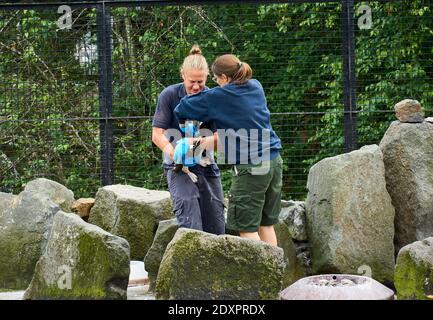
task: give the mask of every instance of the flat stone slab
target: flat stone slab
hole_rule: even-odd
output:
[[[149,285],[140,285],[142,286],[138,286],[128,287],[127,294],[127,300],[155,300],[155,296],[154,294],[149,292]]]
[[[0,300],[22,300],[25,292],[25,290],[23,290],[21,291],[1,292],[0,293]]]

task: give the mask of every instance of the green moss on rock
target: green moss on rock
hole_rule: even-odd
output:
[[[123,239],[110,234],[95,226],[84,222],[77,215],[60,212],[55,219],[51,235],[47,245],[47,250],[38,262],[35,269],[35,273],[31,283],[25,294],[24,299],[126,299],[126,292],[129,275],[129,247],[127,242]]]
[[[298,259],[296,255],[296,250],[292,240],[288,226],[284,222],[280,222],[274,226],[277,238],[278,246],[283,249],[284,253],[284,257],[286,265],[285,270],[283,276],[283,288],[287,287],[299,279],[306,276],[306,272],[305,268]]]
[[[283,250],[257,241],[243,239],[231,236],[216,236],[193,230],[188,230],[180,228],[167,249],[162,260],[156,284],[156,299],[202,299],[215,300],[238,299],[276,299],[282,286],[282,279],[284,267]]]
[[[153,241],[158,225],[159,221],[172,218],[173,216],[171,205],[170,197],[168,192],[150,190],[124,185],[114,185],[105,187],[99,189],[95,199],[95,204],[91,211],[90,215],[89,222],[99,226],[105,230],[126,239],[129,242],[131,250],[131,259],[136,260],[143,260]]]
[[[395,286],[397,290],[397,299],[402,300],[427,300],[429,295],[433,295],[433,266],[421,260],[416,259],[410,251],[400,252],[395,272]]]
[[[145,268],[148,273],[148,275],[150,282],[149,287],[149,291],[154,291],[157,277],[159,269],[163,256],[168,244],[173,238],[175,234],[179,227],[177,220],[175,219],[164,220],[159,222],[158,228],[151,246],[146,255],[144,261]]]

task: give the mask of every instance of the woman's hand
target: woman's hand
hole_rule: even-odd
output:
[[[193,145],[188,142],[188,138],[184,138],[182,139],[181,139],[176,142],[176,146],[174,150],[174,154],[173,159],[176,164],[182,164],[187,166],[191,166],[196,164],[195,157],[194,159]]]

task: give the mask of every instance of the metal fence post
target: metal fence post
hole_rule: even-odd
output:
[[[356,92],[355,47],[354,0],[342,0],[342,48],[343,66],[342,70],[343,74],[343,92],[344,114],[344,126],[345,148],[346,152],[347,152],[357,149],[356,112]]]
[[[100,124],[100,147],[101,169],[101,182],[103,186],[114,184],[114,157],[113,134],[113,122],[112,118],[113,100],[113,83],[112,56],[112,43],[111,8],[102,4],[97,7],[97,36],[98,54],[99,76],[99,82]]]

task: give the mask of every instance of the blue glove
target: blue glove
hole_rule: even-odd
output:
[[[174,150],[174,162],[177,164],[182,164],[189,167],[193,166],[197,163],[193,157],[192,149],[186,138],[181,138],[183,139],[178,140],[176,146]],[[187,154],[190,153],[190,155]]]

